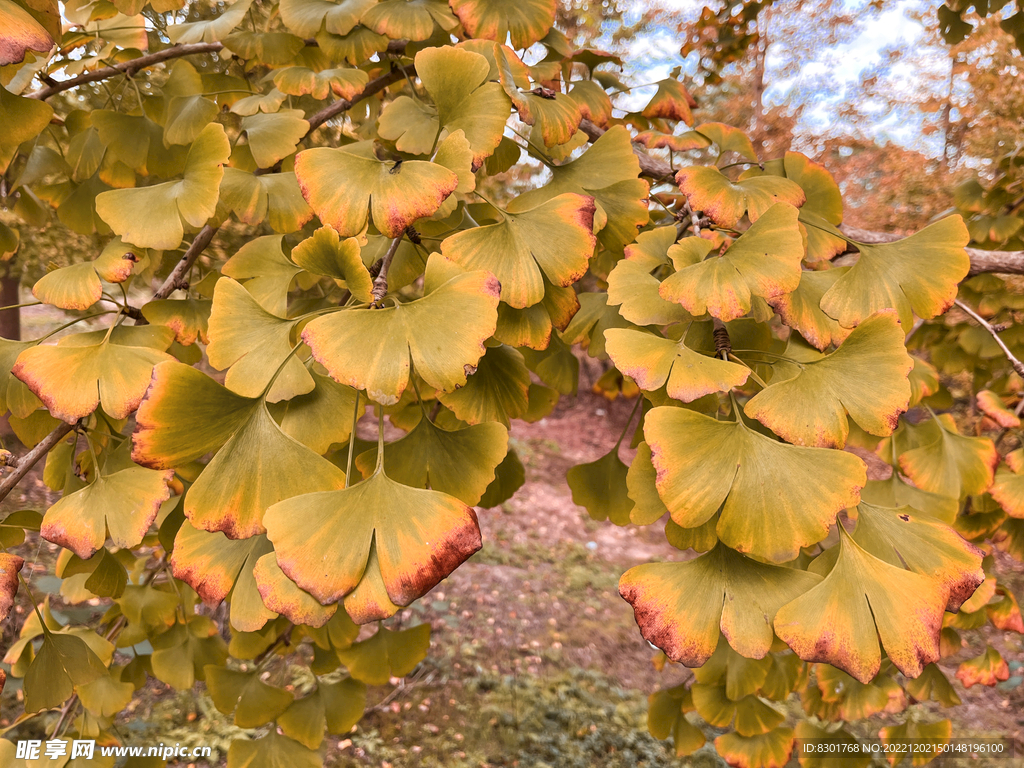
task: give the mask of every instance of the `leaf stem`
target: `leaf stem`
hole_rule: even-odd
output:
[[[383,258],[379,272],[374,281],[371,293],[373,306],[379,305],[388,291],[388,283],[387,276],[395,255],[402,240],[405,235],[400,235],[393,239],[388,249]]]
[[[304,342],[300,339],[291,349],[279,365],[263,390],[258,397],[262,400],[265,399],[276,380],[283,370],[291,358]]]
[[[743,365],[749,369],[750,375],[762,389],[766,389],[768,385],[760,378],[752,366],[751,366],[731,352],[727,356],[734,361]]]
[[[614,446],[613,451],[617,451],[623,440],[633,419],[641,405],[644,399],[643,395],[638,395],[636,402],[619,437]]]
[[[44,303],[40,301],[34,301],[36,302],[31,302],[0,307],[0,311],[24,308],[28,307],[37,306]]]
[[[360,391],[356,389],[356,397],[349,441],[347,458],[345,487],[348,488],[351,484],[350,479],[354,464],[354,452],[357,433],[358,422],[365,409],[365,405],[361,404],[361,398]]]

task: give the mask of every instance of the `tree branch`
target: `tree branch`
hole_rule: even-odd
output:
[[[0,502],[6,497],[37,462],[49,452],[64,437],[71,432],[75,425],[63,423],[56,428],[26,454],[20,458],[16,462],[14,471],[0,483]]]
[[[1024,274],[1024,251],[993,251],[974,248],[965,248],[971,263],[969,276],[986,273]],[[633,149],[640,163],[641,174],[656,181],[671,181],[674,177],[674,172],[669,164],[651,156],[635,145]],[[901,239],[900,235],[876,232],[845,226],[839,228],[853,240],[869,244],[885,243]],[[583,120],[579,128],[594,142],[606,131],[589,120]]]
[[[386,294],[388,290],[388,281],[387,277],[391,264],[403,237],[401,235],[393,239],[381,262],[380,268],[377,275],[374,280],[372,291],[373,304],[378,305]]]
[[[217,52],[224,47],[221,42],[176,45],[154,53],[80,75],[64,81],[60,81],[27,95],[28,98],[44,100],[58,93],[92,82],[103,80],[123,74],[131,75],[140,70],[168,60],[188,55]]]
[[[995,328],[974,310],[957,298],[954,303],[983,327],[994,339],[1010,363],[1015,372],[1024,379],[1024,364],[1014,355],[1006,344],[999,336]]]

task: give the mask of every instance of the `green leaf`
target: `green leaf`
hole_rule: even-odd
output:
[[[801,445],[841,448],[845,446],[849,431],[848,417],[870,434],[889,436],[898,425],[899,415],[907,409],[911,392],[908,376],[914,365],[904,346],[904,335],[894,311],[885,311],[872,316],[857,326],[835,352],[815,361],[805,363],[777,365],[770,385],[752,398],[744,406],[745,415],[756,419],[789,442]]]
[[[323,604],[336,602],[353,591],[367,571],[371,545],[375,544],[379,564],[376,570],[381,576],[389,599],[395,604],[404,607],[427,592],[482,546],[474,511],[459,500],[438,491],[411,488],[391,480],[379,467],[370,478],[341,490],[307,494],[272,505],[263,516],[269,539],[274,543],[279,565],[288,577]],[[339,535],[348,543],[343,549],[336,546]],[[352,616],[358,622],[365,617]]]
[[[943,496],[955,498],[983,493],[992,483],[998,456],[991,439],[959,435],[954,419],[950,414],[941,414],[922,425],[919,446],[899,454],[899,463],[901,468],[915,485],[924,490]]]
[[[664,651],[669,658],[692,667],[701,666],[713,655],[722,634],[738,653],[749,658],[764,658],[773,642],[772,622],[779,609],[820,582],[820,576],[803,571],[765,564],[739,554],[720,543],[709,553],[685,562],[645,564],[632,568],[620,578],[619,592],[632,606],[643,637]]]
[[[189,44],[203,42],[209,43],[222,40],[241,24],[252,4],[252,0],[236,0],[217,17],[209,20],[170,25],[167,29],[167,35],[173,44]]]
[[[140,247],[169,251],[178,247],[183,237],[185,225],[196,228],[202,227],[216,211],[219,186],[224,172],[223,167],[230,154],[230,146],[223,128],[218,123],[206,126],[197,137],[188,152],[183,179],[140,188],[111,190],[97,195],[95,200],[96,212],[124,241]]]
[[[44,101],[17,96],[0,85],[0,112],[3,116],[5,129],[0,137],[0,171],[6,172],[20,145],[33,139],[45,129],[54,113],[52,107]],[[45,40],[36,34],[42,30],[35,30],[23,10],[6,0],[0,7],[0,27],[5,28],[5,35],[0,41],[0,62],[20,61],[24,51],[24,46],[42,44]],[[9,31],[20,33],[21,45],[16,42],[19,38]],[[46,51],[51,47],[47,43]]]
[[[546,36],[554,23],[556,10],[555,0],[527,0],[513,5],[496,0],[454,0],[450,5],[470,38],[493,40],[504,45],[507,35],[511,34],[511,46],[516,49],[525,49]]]
[[[662,338],[652,333],[623,329],[609,329],[606,333],[606,349],[613,362],[622,373],[632,378],[643,391],[655,391],[665,387],[669,397],[688,403],[706,395],[739,387],[745,383],[751,371],[745,366],[702,354],[687,347],[682,339],[678,341]]]
[[[268,734],[256,740],[233,740],[228,750],[228,767],[233,768],[322,768],[323,762],[319,753],[285,736],[278,735],[275,728],[271,728]]]
[[[349,439],[351,420],[338,415],[351,413],[355,409],[357,394],[352,388],[338,383],[329,377],[312,370],[311,374],[316,388],[311,392],[271,405],[270,410],[283,432],[321,455],[326,454],[332,445],[344,443]]]
[[[275,232],[290,233],[300,229],[315,215],[303,197],[295,176],[294,172],[257,175],[235,168],[224,168],[224,175],[221,183],[219,205],[233,213],[243,223],[257,225],[266,221]]]
[[[495,478],[488,486],[477,505],[481,508],[488,509],[499,506],[513,497],[516,491],[525,484],[525,469],[515,450],[510,447],[504,459],[495,470]]]
[[[599,521],[609,520],[616,525],[623,526],[630,522],[630,514],[634,505],[627,492],[627,468],[618,455],[617,445],[611,451],[593,462],[573,466],[568,470],[567,481],[572,493],[573,503],[586,509],[592,519]]]
[[[365,684],[352,678],[346,678],[336,683],[318,682],[316,691],[307,696],[297,700],[276,720],[286,735],[302,743],[311,749],[315,749],[322,743],[325,727],[333,734],[346,734],[361,719],[366,707],[367,689]]]
[[[155,519],[161,505],[171,495],[167,485],[173,476],[172,470],[156,471],[136,466],[108,474],[101,472],[91,484],[65,496],[47,510],[44,516],[40,533],[46,540],[59,544],[85,560],[103,547],[108,536],[116,547],[129,548],[139,545]]]
[[[791,292],[799,286],[801,272],[800,265],[804,251],[797,223],[798,210],[787,204],[777,204],[765,210],[760,218],[722,254],[717,254],[705,259],[713,244],[700,238],[687,238],[670,248],[668,253],[679,269],[661,284],[659,291],[662,298],[680,304],[695,317],[708,313],[724,321],[730,321],[751,311],[753,297],[769,299]]]
[[[279,161],[293,153],[297,145],[309,130],[309,123],[304,119],[302,110],[283,109],[273,113],[260,113],[242,118],[240,129],[247,135],[249,148],[255,161],[260,168],[269,168]]]
[[[420,624],[401,631],[393,631],[382,627],[372,637],[338,652],[340,660],[347,666],[352,677],[369,685],[384,685],[393,677],[405,677],[425,658],[430,644],[430,624]]]
[[[506,428],[495,422],[486,422],[451,431],[442,429],[424,415],[407,435],[388,445],[384,453],[384,468],[389,477],[405,485],[436,490],[458,498],[468,505],[476,505],[494,477],[495,469],[506,456],[508,437]],[[359,455],[355,464],[365,478],[373,473],[377,459],[376,447]]]
[[[284,712],[295,700],[290,692],[265,683],[256,671],[242,672],[215,665],[208,665],[205,670],[207,688],[215,705],[220,712],[229,715],[234,713],[234,724],[242,728],[257,728],[274,720]]]
[[[509,55],[515,59],[515,54],[502,45],[495,48],[501,85],[511,100],[522,122],[528,125],[534,126],[534,133],[541,135],[544,145],[551,147],[567,143],[574,137],[583,118],[576,101],[567,95],[541,87],[530,90],[521,90],[508,59]]]
[[[380,161],[367,148],[351,145],[340,149],[316,148],[300,152],[295,158],[295,171],[303,196],[324,224],[333,228],[343,237],[359,235],[369,220],[387,237],[398,237],[417,219],[433,214],[458,185],[458,176],[440,165],[421,161]],[[341,176],[349,182],[339,186],[333,181]]]
[[[61,706],[74,693],[76,688],[90,683],[107,674],[107,670],[103,662],[83,639],[75,635],[47,631],[43,635],[43,641],[24,677],[25,711],[32,713]]]
[[[374,0],[341,0],[341,2],[331,2],[327,0],[282,0],[280,7],[281,17],[287,27],[295,34],[302,37],[313,37],[324,28],[330,34],[347,35],[356,25],[363,14],[374,5]]]
[[[634,261],[630,250],[634,246],[626,246],[626,258],[619,261],[608,275],[608,304],[619,307],[619,314],[626,320],[639,326],[654,325],[665,325],[692,319],[691,315],[678,304],[665,300],[659,293],[661,281],[651,274],[652,268],[648,263]]]
[[[176,342],[185,346],[193,345],[198,341],[203,344],[209,344],[208,331],[209,316],[212,309],[212,301],[205,299],[193,299],[188,298],[150,301],[142,307],[143,317],[150,323],[167,327],[173,330]]]
[[[440,401],[462,421],[472,424],[496,421],[509,428],[513,419],[525,416],[529,406],[530,373],[525,364],[523,356],[519,351],[505,345],[488,347],[486,354],[478,362],[477,368],[468,378],[465,385],[440,396]]]
[[[283,236],[263,236],[247,241],[223,266],[220,273],[244,282],[244,287],[267,312],[282,317],[287,316],[287,297],[293,281],[302,271],[286,257],[282,248]]]
[[[227,645],[219,635],[217,625],[206,616],[194,616],[187,625],[178,623],[169,630],[151,639],[154,650],[151,657],[153,676],[180,691],[191,689],[197,680],[205,680],[205,668],[210,665],[224,666],[227,658]]]
[[[733,228],[746,213],[751,222],[755,222],[766,212],[778,203],[786,203],[790,206],[800,207],[807,200],[803,191],[795,182],[783,178],[766,175],[732,181],[717,168],[713,167],[692,166],[677,172],[676,181],[680,189],[686,196],[692,209],[706,213],[717,225]]]
[[[397,404],[408,383],[410,367],[432,387],[442,391],[452,391],[466,383],[466,379],[485,351],[483,343],[494,331],[499,290],[498,282],[486,272],[476,271],[455,276],[421,299],[380,309],[344,309],[312,320],[304,329],[301,337],[311,349],[316,360],[324,366],[335,380],[366,392],[370,399],[385,405]]]
[[[721,422],[707,416],[682,408],[658,407],[646,414],[644,430],[657,470],[657,488],[674,521],[684,527],[696,527],[707,521],[721,508],[717,532],[724,545],[772,562],[786,562],[796,557],[800,548],[824,539],[838,512],[858,502],[858,490],[867,482],[864,462],[849,453],[779,443],[747,427],[743,422]]]
[[[586,273],[596,242],[593,233],[594,202],[592,198],[575,194],[564,194],[520,214],[511,214],[499,209],[500,223],[474,227],[454,234],[441,243],[442,255],[469,269],[485,269],[495,275],[501,286],[500,298],[512,307],[525,308],[541,302],[545,296],[545,277],[553,286],[569,287]]]
[[[451,13],[447,4],[439,0],[382,0],[361,15],[360,22],[375,32],[393,40],[406,39],[415,42],[426,40],[433,35],[436,27],[449,32],[458,26],[458,21]]]
[[[925,665],[939,659],[938,636],[949,591],[937,580],[890,564],[873,556],[855,542],[840,525],[839,553],[834,566],[821,583],[779,610],[774,623],[776,633],[804,660],[828,663],[841,669],[863,683],[868,683],[878,672],[881,662],[879,638],[893,664],[908,677],[918,677]]]
[[[860,252],[859,260],[826,291],[821,300],[821,309],[845,327],[854,327],[874,313],[884,308],[896,308],[904,331],[909,331],[915,315],[923,319],[929,319],[946,312],[956,297],[958,284],[968,273],[970,261],[964,249],[970,238],[960,216],[950,216],[929,226],[909,237],[890,243],[870,245],[854,242]]]

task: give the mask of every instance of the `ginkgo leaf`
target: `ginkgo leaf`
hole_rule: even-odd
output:
[[[245,243],[221,268],[221,274],[242,281],[245,288],[263,308],[272,314],[283,317],[287,314],[287,298],[293,279],[303,271],[285,256],[282,246],[283,236],[265,236],[254,238]]]
[[[387,445],[384,455],[384,468],[390,477],[402,484],[420,488],[429,488],[454,496],[468,505],[477,504],[487,487],[494,479],[494,470],[506,456],[508,435],[506,427],[494,422],[486,422],[455,430],[444,430],[424,415],[412,430],[404,437]],[[365,478],[373,473],[377,459],[377,450],[373,449],[358,455],[356,465]]]
[[[253,397],[262,392],[279,367],[283,366],[268,394],[268,400],[275,402],[312,391],[314,384],[309,372],[299,359],[292,354],[292,334],[296,321],[283,318],[266,311],[244,287],[232,279],[222,279],[217,282],[209,324],[210,343],[208,349],[210,365],[218,370],[228,370],[225,380],[226,387],[244,396]]]
[[[856,504],[859,489],[867,482],[864,463],[851,454],[824,449],[795,446],[777,442],[751,429],[741,421],[725,422],[685,409],[659,406],[646,413],[644,431],[657,471],[657,488],[674,521],[684,527],[698,527],[721,509],[717,532],[724,545],[772,562],[786,562],[796,557],[799,547],[823,540],[838,511]]]
[[[0,621],[5,620],[8,616],[14,604],[14,599],[18,589],[19,581],[18,574],[24,566],[24,559],[16,555],[5,553],[0,553]]]
[[[673,77],[657,82],[658,89],[641,113],[645,117],[653,119],[662,118],[681,121],[687,125],[692,124],[692,116],[691,107],[696,106],[696,102],[683,85]]]
[[[292,66],[277,70],[274,74],[274,83],[282,93],[295,96],[309,95],[318,100],[326,99],[330,94],[353,101],[368,83],[368,75],[360,69],[348,68],[335,68],[316,71],[307,67]],[[256,162],[266,168],[257,158]]]
[[[293,694],[283,689],[268,684],[261,680],[258,671],[243,672],[210,664],[206,669],[206,686],[212,700],[219,711],[227,715],[234,714],[234,724],[243,728],[257,728],[275,719],[285,711],[294,700]]]
[[[507,36],[511,34],[511,46],[516,49],[525,49],[544,37],[555,22],[556,0],[527,0],[513,5],[496,0],[452,0],[451,6],[469,37],[493,40],[504,45]]]
[[[478,226],[459,232],[444,240],[441,245],[443,255],[468,269],[485,269],[495,275],[501,286],[500,299],[514,308],[524,308],[539,303],[545,296],[545,278],[555,286],[566,287],[580,279],[587,270],[596,242],[593,232],[594,200],[589,197],[570,193],[561,195],[519,215],[499,210],[501,221],[496,224]]]
[[[479,359],[476,371],[469,376],[465,385],[440,396],[441,402],[461,420],[470,424],[477,424],[493,421],[499,422],[509,428],[513,419],[524,417],[529,407],[530,385],[530,373],[520,352],[506,345],[490,346],[485,355]]]
[[[683,340],[675,341],[650,333],[625,329],[609,329],[605,335],[607,352],[619,370],[634,380],[641,390],[653,391],[666,387],[667,394],[672,398],[688,403],[708,394],[743,386],[751,370],[742,365],[702,354],[687,347]]]
[[[938,638],[948,594],[946,587],[937,580],[890,564],[871,555],[856,543],[840,526],[839,552],[835,564],[822,582],[777,611],[774,623],[776,634],[804,660],[832,664],[865,684],[875,677],[881,665],[879,639],[892,663],[908,677],[918,677],[925,665],[939,659]]]
[[[100,300],[102,292],[102,283],[92,264],[87,262],[83,262],[51,271],[46,274],[36,282],[32,289],[33,296],[43,302],[62,309],[71,309],[82,310],[87,309]]]
[[[106,414],[115,419],[124,419],[139,406],[148,385],[153,366],[159,362],[173,359],[169,354],[151,347],[131,346],[104,339],[95,344],[91,334],[80,334],[90,338],[64,337],[55,345],[42,345],[27,349],[20,354],[12,372],[45,404],[51,415],[72,424],[101,406]],[[170,344],[170,331],[166,331],[168,338],[164,348]]]
[[[142,306],[143,317],[151,323],[168,327],[173,331],[177,342],[185,346],[193,345],[198,341],[203,344],[209,344],[208,331],[209,316],[212,309],[212,301],[205,299],[185,299],[154,300]]]
[[[576,159],[551,169],[553,179],[545,186],[525,192],[508,205],[509,212],[517,213],[537,207],[541,203],[568,192],[588,195],[594,198],[596,206],[594,228],[600,242],[609,250],[620,251],[636,239],[638,229],[649,222],[650,215],[647,200],[649,189],[647,182],[639,179],[640,167],[632,148],[629,132],[622,126],[613,126]]]
[[[196,228],[203,226],[216,212],[219,187],[230,152],[230,146],[223,127],[218,124],[206,125],[189,150],[182,179],[139,188],[110,190],[97,195],[95,200],[96,212],[124,241],[140,247],[167,250],[176,249],[182,241],[185,225]]]
[[[389,479],[380,466],[370,478],[341,490],[308,494],[273,505],[263,518],[283,572],[299,586],[324,604],[336,602],[352,592],[364,577],[371,546],[375,544],[380,573],[391,601],[402,607],[429,591],[482,546],[474,510],[455,498],[438,491],[411,488]],[[340,534],[348,543],[343,549],[335,546]],[[295,525],[298,519],[305,521],[301,526]]]
[[[978,684],[992,686],[1009,678],[1009,669],[1006,661],[995,648],[987,644],[985,651],[980,655],[962,662],[958,668],[956,676],[962,683],[966,689]]]
[[[619,261],[608,275],[607,304],[619,307],[619,313],[628,321],[640,326],[653,325],[666,325],[689,320],[693,317],[677,303],[666,301],[659,293],[661,282],[651,273],[652,269],[648,264],[635,261],[630,257],[630,249],[634,246],[626,246],[626,258]]]
[[[335,683],[328,683],[318,679],[316,691],[294,702],[283,715],[277,718],[277,723],[286,735],[301,742],[311,749],[316,749],[323,740],[325,728],[333,734],[346,734],[362,718],[366,705],[366,684],[349,677]]]
[[[292,623],[315,627],[320,627],[326,624],[337,610],[337,605],[323,606],[313,597],[296,586],[281,570],[277,562],[275,554],[271,552],[262,556],[256,564],[253,572],[259,592],[264,604],[272,611],[287,617]]]
[[[244,739],[233,739],[228,749],[228,760],[234,768],[320,768],[323,762],[318,752],[286,736],[279,735],[276,728],[271,728],[267,735],[254,740]]]
[[[74,692],[76,687],[91,683],[107,673],[106,666],[88,644],[78,635],[45,631],[42,643],[24,676],[25,695],[24,710],[30,713],[61,706]]]
[[[845,272],[846,268],[835,268],[819,271],[807,270],[801,271],[799,284],[795,290],[774,297],[767,300],[786,325],[798,331],[809,344],[822,351],[832,344],[840,345],[850,331],[822,311],[820,307],[821,298]]]
[[[42,53],[48,53],[54,45],[54,40],[50,33],[25,9],[9,0],[4,0],[0,5],[0,29],[5,30],[0,40],[0,66],[24,62],[26,52],[30,50]],[[2,160],[2,150],[0,150],[0,160]],[[0,161],[0,165],[7,165]]]
[[[618,444],[611,451],[595,461],[570,467],[567,474],[567,482],[572,492],[573,503],[586,509],[591,518],[598,521],[609,520],[616,525],[623,526],[630,522],[630,514],[634,504],[627,491],[627,468],[618,455]]]
[[[390,104],[380,117],[380,136],[395,141],[399,150],[422,154],[429,152],[437,140],[461,130],[471,147],[473,170],[477,169],[487,157],[492,155],[500,142],[510,108],[510,102],[499,83],[489,82],[490,67],[485,57],[468,49],[445,47],[423,49],[416,54],[415,61],[417,75],[434,103],[433,109],[403,95]],[[412,121],[407,119],[410,114],[416,115]]]
[[[584,119],[587,119],[601,127],[607,128],[612,115],[612,104],[608,93],[596,82],[592,80],[581,80],[573,83],[569,92],[570,97],[576,102]]]
[[[169,498],[170,492],[167,485],[174,473],[170,470],[156,471],[136,466],[108,474],[101,473],[90,485],[65,496],[48,509],[44,517],[40,533],[46,540],[59,544],[85,560],[103,547],[108,535],[115,546],[125,548],[135,547],[141,542],[157,514],[163,501]]]
[[[899,454],[899,465],[916,486],[932,493],[955,498],[982,493],[991,486],[998,461],[998,454],[991,440],[986,438],[964,436],[959,434],[954,420],[950,414],[940,414],[924,424],[920,446]]]
[[[371,637],[338,652],[339,657],[349,670],[352,677],[369,685],[383,685],[393,677],[405,677],[425,658],[430,646],[430,624],[419,624],[397,632],[382,627]]]
[[[332,2],[328,0],[282,0],[280,7],[281,17],[285,24],[294,34],[304,37],[313,37],[323,29],[332,34],[347,35],[358,23],[361,16],[374,4],[374,0],[341,0],[341,2]]]
[[[6,172],[19,147],[39,135],[49,123],[54,113],[52,106],[41,100],[26,98],[12,93],[0,84],[0,114],[4,115],[5,130],[0,138],[0,172]],[[3,23],[0,27],[5,29],[5,34],[0,40],[0,61],[14,55],[19,56],[13,61],[20,61],[25,49],[19,45],[10,46],[13,37],[7,33],[9,23],[21,25],[20,19],[3,18]],[[7,9],[18,9],[10,13],[24,12],[19,8],[6,0],[0,8],[0,14],[6,15]],[[45,50],[49,51],[51,45],[47,45]]]
[[[1019,427],[1021,423],[1020,419],[997,394],[989,390],[984,390],[976,394],[976,401],[979,409],[994,422],[1001,427],[1008,429]]]
[[[804,204],[806,197],[799,185],[785,178],[767,175],[732,181],[716,167],[693,166],[680,170],[675,178],[680,189],[687,197],[692,209],[706,213],[715,223],[725,227],[734,227],[746,213],[752,223],[777,203],[786,203],[791,206],[799,207]]]
[[[381,161],[367,148],[351,145],[341,148],[314,148],[299,153],[295,159],[295,171],[303,196],[322,222],[336,230],[341,237],[359,236],[370,220],[386,237],[398,237],[417,219],[433,214],[458,185],[458,178],[455,173],[437,164],[420,161]],[[347,183],[341,186],[336,183],[337,178],[347,178]]]
[[[749,658],[764,658],[773,642],[772,622],[779,609],[820,582],[820,577],[809,572],[760,563],[719,544],[711,552],[686,562],[645,564],[632,568],[620,578],[619,592],[633,607],[637,623],[646,639],[664,651],[669,658],[691,667],[700,667],[713,655],[721,633],[738,653]]]
[[[780,727],[763,734],[745,737],[736,732],[729,732],[717,737],[714,742],[716,750],[729,765],[739,768],[782,768],[789,763],[794,743],[794,731],[788,727]]]
[[[958,499],[935,494],[916,487],[900,477],[899,472],[894,471],[887,480],[869,480],[861,492],[862,500],[874,505],[893,508],[907,506],[925,513],[948,524],[952,524],[959,513],[960,504]]]
[[[1018,449],[1005,456],[1006,465],[998,468],[989,492],[1010,517],[1024,519],[1024,449]]]
[[[777,204],[764,211],[762,216],[723,253],[704,259],[713,247],[710,242],[700,238],[687,238],[670,248],[670,254],[677,263],[678,270],[661,284],[659,291],[662,298],[680,304],[696,317],[706,313],[728,322],[750,311],[754,297],[769,299],[795,290],[800,282],[803,245],[797,223],[798,210],[787,204]]]
[[[904,335],[894,311],[885,311],[872,316],[857,326],[836,351],[816,361],[776,366],[772,383],[744,404],[745,414],[756,419],[789,442],[801,445],[841,448],[845,445],[849,432],[848,417],[869,433],[882,436],[890,435],[898,423],[899,415],[907,409],[911,392],[907,377],[914,365],[904,346]]]
[[[331,446],[348,440],[352,421],[338,415],[351,413],[356,406],[358,394],[351,387],[335,382],[332,378],[313,371],[312,376],[315,383],[315,390],[275,404],[269,409],[284,433],[304,444],[320,455],[327,453]],[[362,401],[365,405],[365,396]]]
[[[298,143],[309,130],[309,123],[304,119],[302,110],[283,109],[273,113],[259,113],[245,117],[241,121],[240,130],[246,134],[249,148],[256,163],[260,168],[269,168],[277,162],[293,153]]]
[[[294,172],[263,174],[258,176],[236,168],[224,168],[224,175],[221,183],[219,204],[236,215],[245,224],[256,225],[266,221],[275,232],[290,233],[300,229],[315,215],[303,197],[295,176]]]
[[[234,28],[239,26],[252,5],[252,0],[236,0],[217,17],[209,20],[169,25],[167,29],[167,35],[173,44],[189,44],[203,42],[209,43],[219,41],[231,33]]]
[[[372,301],[372,281],[368,271],[361,258],[359,244],[356,238],[340,239],[337,233],[329,227],[321,227],[314,232],[312,236],[300,242],[292,251],[291,258],[299,266],[312,273],[331,277],[345,282],[345,286],[358,301],[368,303]]]
[[[244,539],[264,532],[263,516],[268,507],[280,501],[305,493],[343,488],[345,483],[344,472],[283,432],[270,415],[264,403],[260,401],[253,408],[249,416],[219,450],[186,493],[184,507],[185,516],[198,528],[208,531],[223,531],[229,538]]]
[[[475,271],[455,276],[422,299],[381,309],[345,309],[312,320],[303,330],[302,339],[312,349],[314,358],[325,367],[335,380],[366,392],[371,399],[386,405],[397,403],[408,383],[410,366],[415,365],[416,373],[437,390],[451,391],[463,385],[485,351],[483,343],[495,330],[499,289],[498,281],[487,272]]]
[[[265,605],[258,591],[254,575],[255,565],[262,556],[273,551],[265,536],[256,536],[242,540],[228,539],[222,532],[210,532],[199,529],[186,520],[182,524],[175,538],[170,560],[174,576],[192,587],[204,602],[211,607],[230,597],[229,623],[238,631],[257,631],[277,615]]]
[[[887,308],[896,308],[904,330],[909,331],[915,315],[926,320],[946,312],[956,297],[958,284],[968,273],[970,263],[964,247],[970,239],[963,221],[959,216],[950,216],[935,223],[906,238],[889,243],[868,245],[854,242],[860,252],[859,260],[827,290],[821,300],[821,310],[845,327],[854,327],[876,311]]]
[[[952,528],[909,507],[889,508],[875,506],[862,501],[858,508],[857,525],[853,537],[866,551],[896,567],[903,567],[939,581],[946,589],[949,595],[946,609],[954,614],[986,578],[981,565],[984,553],[963,539]]]
[[[361,15],[360,22],[379,34],[384,35],[393,40],[404,39],[416,42],[428,39],[434,32],[436,26],[448,32],[458,26],[458,21],[451,13],[447,4],[439,0],[382,0]]]
[[[503,45],[497,45],[494,50],[501,84],[516,110],[522,122],[534,127],[534,132],[540,135],[545,145],[551,147],[569,142],[575,135],[583,118],[576,101],[567,95],[540,87],[530,90],[521,90],[509,57],[520,63],[517,56]]]
[[[637,452],[630,464],[626,479],[628,496],[636,504],[630,513],[630,522],[635,525],[649,525],[664,516],[668,511],[658,494],[656,484],[656,471],[653,465],[650,448],[646,441],[641,441],[637,447]]]

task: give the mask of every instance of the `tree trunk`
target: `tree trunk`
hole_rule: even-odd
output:
[[[0,279],[0,306],[5,307],[20,304],[20,275],[16,274],[12,264],[8,264],[8,273]],[[20,319],[20,309],[15,308],[0,311],[0,337],[13,340],[20,340],[21,336]]]

